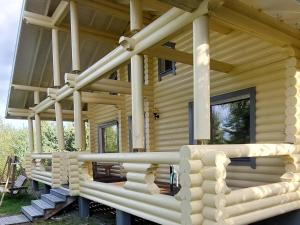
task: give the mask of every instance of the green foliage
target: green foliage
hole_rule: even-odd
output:
[[[3,204],[0,208],[0,216],[4,216],[18,214],[20,213],[21,209],[22,206],[29,205],[31,204],[32,196],[28,194],[20,194],[15,196],[11,196],[8,194],[6,194],[4,199]]]
[[[0,118],[0,169],[0,173],[2,173],[7,157],[7,156],[15,154],[17,156],[18,156],[21,162],[26,151],[28,151],[28,146],[27,129],[23,128],[15,128],[8,124],[4,122],[4,120]]]
[[[250,141],[250,132],[249,134],[250,126],[250,118],[249,114],[250,110],[250,104],[249,100],[241,100],[230,104],[230,113],[227,121],[225,122],[224,127],[224,131],[228,133],[228,138],[226,138],[226,143],[231,144],[238,144],[249,143]]]
[[[103,129],[105,149],[104,148],[105,152],[117,152],[118,150],[118,136],[117,125],[113,125],[106,127],[101,129]]]

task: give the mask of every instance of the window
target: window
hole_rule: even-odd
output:
[[[133,148],[132,133],[132,116],[129,116],[128,119],[128,142],[129,152],[133,152]],[[144,138],[145,136],[144,145],[145,150],[146,148],[146,121],[144,118]]]
[[[251,88],[217,96],[211,98],[211,137],[210,144],[238,144],[255,143],[255,88]],[[247,165],[255,168],[255,163],[254,159],[250,158],[237,158],[232,160],[232,164],[241,165]],[[193,105],[191,102],[189,107],[190,125],[190,144],[194,144],[193,135]]]
[[[131,82],[131,63],[129,63],[127,67],[128,83],[129,82]]]
[[[113,122],[106,123],[98,126],[98,151],[102,153],[115,153],[119,152],[119,133],[118,128],[119,130],[118,122],[116,121],[111,121]]]
[[[161,81],[162,77],[163,77],[170,74],[175,74],[176,72],[176,70],[175,61],[173,61],[162,59],[158,59],[158,80]],[[163,46],[169,48],[175,49],[175,43],[169,42],[168,42],[163,45]]]

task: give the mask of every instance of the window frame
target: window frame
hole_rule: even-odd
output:
[[[254,87],[250,87],[252,88],[248,88],[219,95],[215,96],[212,96],[210,100],[211,101],[210,106],[210,108],[215,105],[224,104],[233,102],[245,99],[249,99],[250,103],[250,139],[250,143],[255,143],[256,141],[256,88]],[[232,158],[231,161],[231,165],[250,166],[250,167],[255,169],[256,167],[256,162],[255,158],[243,157],[239,158]],[[194,138],[194,127],[193,120],[194,122],[193,102],[189,102],[189,111],[189,144],[196,144]]]
[[[98,152],[101,153],[118,153],[120,152],[119,143],[119,122],[116,120],[111,120],[113,121],[106,122],[98,125],[97,128],[98,150]],[[106,152],[105,149],[104,134],[103,130],[108,127],[116,125],[117,127],[117,151],[115,152]],[[100,138],[101,136],[101,140]]]
[[[176,61],[164,59],[158,58],[158,81],[161,81],[163,77],[167,76],[167,75],[171,74],[175,75],[176,73]],[[166,62],[164,61],[170,61],[172,64],[172,69],[165,71],[161,71],[162,66],[162,62]],[[172,48],[170,49],[175,49],[175,47],[176,43],[172,42],[166,42],[163,46],[163,47]]]

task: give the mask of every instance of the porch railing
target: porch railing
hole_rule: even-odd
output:
[[[26,156],[25,163],[25,169],[27,176],[33,180],[46,184],[53,187],[59,187],[63,185],[68,183],[68,162],[67,153],[33,153],[35,154],[30,154]]]
[[[298,146],[287,144],[249,144],[247,145],[205,145],[183,146],[179,152],[126,153],[112,154],[99,154],[74,152],[70,153],[53,153],[52,155],[36,154],[31,155],[31,162],[45,158],[52,159],[52,173],[51,178],[52,185],[63,185],[68,177],[69,188],[71,195],[83,197],[161,224],[182,224],[186,225],[193,224],[247,224],[300,208],[300,155]],[[231,187],[227,179],[228,175],[233,166],[230,159],[241,157],[255,157],[259,160],[268,157],[280,158],[282,162],[278,168],[278,179],[271,180],[263,185],[256,186],[256,182],[251,186],[239,189]],[[91,162],[104,163],[116,163],[121,164],[126,181],[114,183],[107,183],[94,181],[91,175]],[[164,192],[155,182],[158,167],[163,165],[176,165],[179,169],[179,180],[180,188],[178,193],[174,196]],[[30,170],[32,179],[50,183],[48,174],[41,170],[37,173],[37,165],[33,163],[35,166]]]

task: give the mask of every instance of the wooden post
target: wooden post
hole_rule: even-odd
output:
[[[82,150],[85,151],[87,146],[86,145],[86,130],[85,121],[82,121]]]
[[[41,121],[40,116],[37,112],[35,115],[35,140],[34,138],[35,142],[35,147],[34,149],[36,153],[38,153],[42,152],[42,139],[41,132],[42,134],[41,127]]]
[[[28,118],[28,131],[29,135],[28,136],[29,140],[28,141],[29,145],[29,149],[32,154],[34,151],[34,137],[33,126],[33,122],[31,118]]]
[[[82,110],[81,93],[78,91],[74,91],[73,95],[74,107],[74,117],[75,135],[75,148],[80,151],[83,147],[82,140],[82,133],[83,135],[82,128]]]
[[[130,0],[130,28],[131,32],[135,33],[139,31],[142,27],[143,23],[143,19],[142,4],[141,0]]]
[[[58,142],[58,146],[59,150],[63,151],[65,149],[64,136],[63,118],[62,114],[62,110],[61,103],[59,102],[55,102],[55,106],[56,122],[56,129]]]
[[[60,71],[60,60],[59,49],[59,45],[58,30],[56,29],[52,29],[52,46],[53,64],[53,79],[54,85],[55,87],[59,87],[61,86]]]
[[[34,152],[40,153],[41,151],[42,153],[42,139],[41,132],[42,134],[41,127],[41,122],[40,115],[37,113],[35,113],[35,139],[34,137],[35,143]],[[37,105],[40,103],[40,98],[39,91],[34,91],[34,104]]]
[[[194,140],[210,140],[210,65],[209,42],[208,17],[206,14],[197,18],[193,22],[193,44],[194,78]]]
[[[37,105],[40,103],[40,95],[39,91],[34,91],[34,104]]]
[[[132,96],[132,131],[133,149],[142,150],[145,148],[144,139],[145,141],[144,132],[144,109],[143,90],[144,76],[143,59],[143,55],[134,55],[131,59],[131,70],[132,78],[131,82]],[[138,30],[142,29],[142,6],[140,0],[130,0],[130,14],[131,22],[130,20],[131,30],[133,33],[138,31]]]
[[[78,18],[77,5],[74,1],[70,1],[70,15],[71,33],[71,40],[72,58],[72,68],[73,72],[77,72],[80,71],[80,56],[79,37]]]

